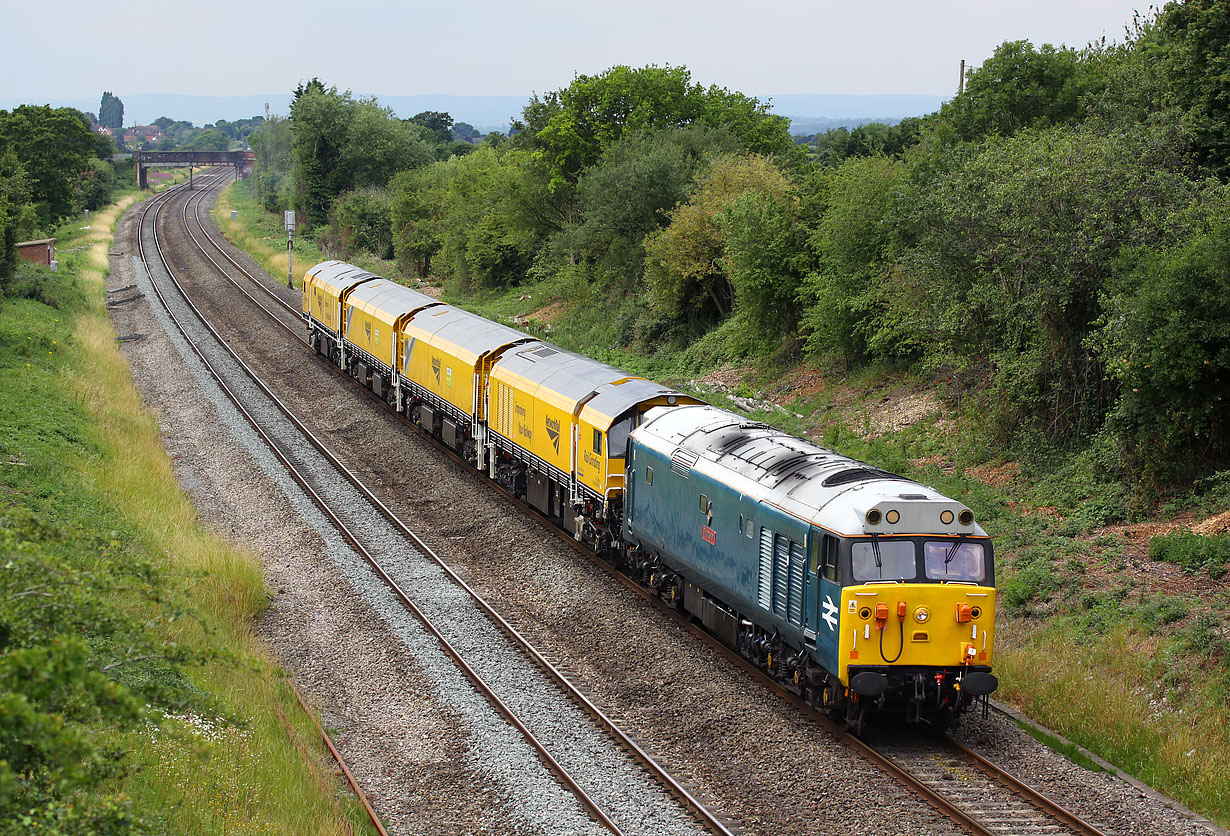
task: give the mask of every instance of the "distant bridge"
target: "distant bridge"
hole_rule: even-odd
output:
[[[147,167],[170,167],[230,166],[236,168],[236,177],[246,176],[251,173],[254,162],[254,151],[134,151],[132,156],[137,176],[138,188],[147,189]]]

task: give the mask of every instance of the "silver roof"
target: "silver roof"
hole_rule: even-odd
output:
[[[648,420],[631,433],[636,441],[672,458],[672,470],[703,472],[750,497],[772,505],[785,512],[841,534],[986,534],[978,525],[962,525],[955,519],[966,506],[928,487],[728,411],[707,405],[655,408],[648,413]],[[880,524],[868,524],[865,513],[874,507],[883,510]],[[897,509],[901,520],[892,526],[882,519],[889,509]],[[949,524],[940,523],[940,513],[951,509],[954,520]]]
[[[415,314],[408,323],[471,354],[471,361],[501,347],[531,340],[531,336],[450,305],[440,305]]]
[[[544,386],[549,390],[576,401],[581,400],[600,387],[633,376],[616,368],[541,341],[534,341],[507,352],[498,360],[498,368],[514,372],[527,380]]]
[[[331,289],[334,295],[338,295],[347,288],[368,280],[382,277],[351,264],[338,260],[329,260],[317,264],[305,271],[307,275],[313,276],[314,280],[327,286]]]
[[[647,379],[633,378],[620,383],[605,384],[598,388],[597,393],[585,405],[581,415],[597,426],[594,413],[601,415],[613,421],[625,412],[643,402],[672,397],[688,402],[694,401],[692,397]]]
[[[375,280],[365,282],[353,290],[347,298],[347,304],[359,306],[374,314],[378,312],[389,322],[395,322],[397,318],[409,312],[439,304],[437,300],[422,293],[378,276]]]

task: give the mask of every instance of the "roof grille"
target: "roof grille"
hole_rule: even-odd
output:
[[[824,479],[821,483],[823,487],[832,487],[876,479],[902,479],[904,478],[877,468],[863,467],[843,469]]]
[[[674,451],[671,458],[671,471],[685,478],[690,478],[690,473],[693,467],[699,458],[698,454],[683,448],[679,448]]]
[[[541,346],[529,352],[528,353],[540,358],[546,358],[560,353],[559,350],[548,346]]]

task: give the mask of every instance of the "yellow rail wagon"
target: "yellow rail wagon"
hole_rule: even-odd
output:
[[[345,353],[341,366],[376,394],[391,403],[397,401],[400,409],[400,386],[397,378],[399,341],[398,336],[402,325],[417,313],[440,306],[436,299],[382,278],[375,278],[359,285],[348,292],[343,302],[343,345]]]
[[[328,357],[339,366],[342,353],[342,337],[341,328],[343,303],[347,295],[361,284],[381,278],[376,275],[348,263],[334,260],[319,263],[306,271],[303,280],[302,309],[307,325],[309,342],[317,352]]]
[[[410,418],[438,436],[481,468],[489,467],[484,393],[487,374],[498,355],[510,347],[533,340],[528,335],[449,305],[436,305],[406,319],[399,327],[400,373],[409,397],[402,408]]]
[[[607,365],[536,340],[503,352],[492,368],[488,385],[489,428],[493,442],[524,467],[525,495],[532,506],[561,521],[579,539],[608,535],[608,523],[618,488],[622,486],[626,440],[640,404],[694,402],[690,398]],[[583,530],[585,520],[593,525],[593,531]]]

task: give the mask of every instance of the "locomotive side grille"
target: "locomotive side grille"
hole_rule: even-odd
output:
[[[766,610],[770,610],[772,606],[773,570],[773,534],[768,528],[760,527],[760,553],[758,587],[758,599],[760,606]]]
[[[773,604],[773,611],[783,618],[787,616],[789,604],[789,558],[788,539],[780,535],[776,535],[774,553]]]
[[[803,589],[804,579],[804,569],[806,562],[802,546],[791,539],[790,544],[789,599],[788,620],[797,626],[802,626]]]
[[[690,474],[692,469],[699,457],[696,453],[683,448],[679,448],[674,451],[671,458],[671,471],[685,478],[690,478]]]

